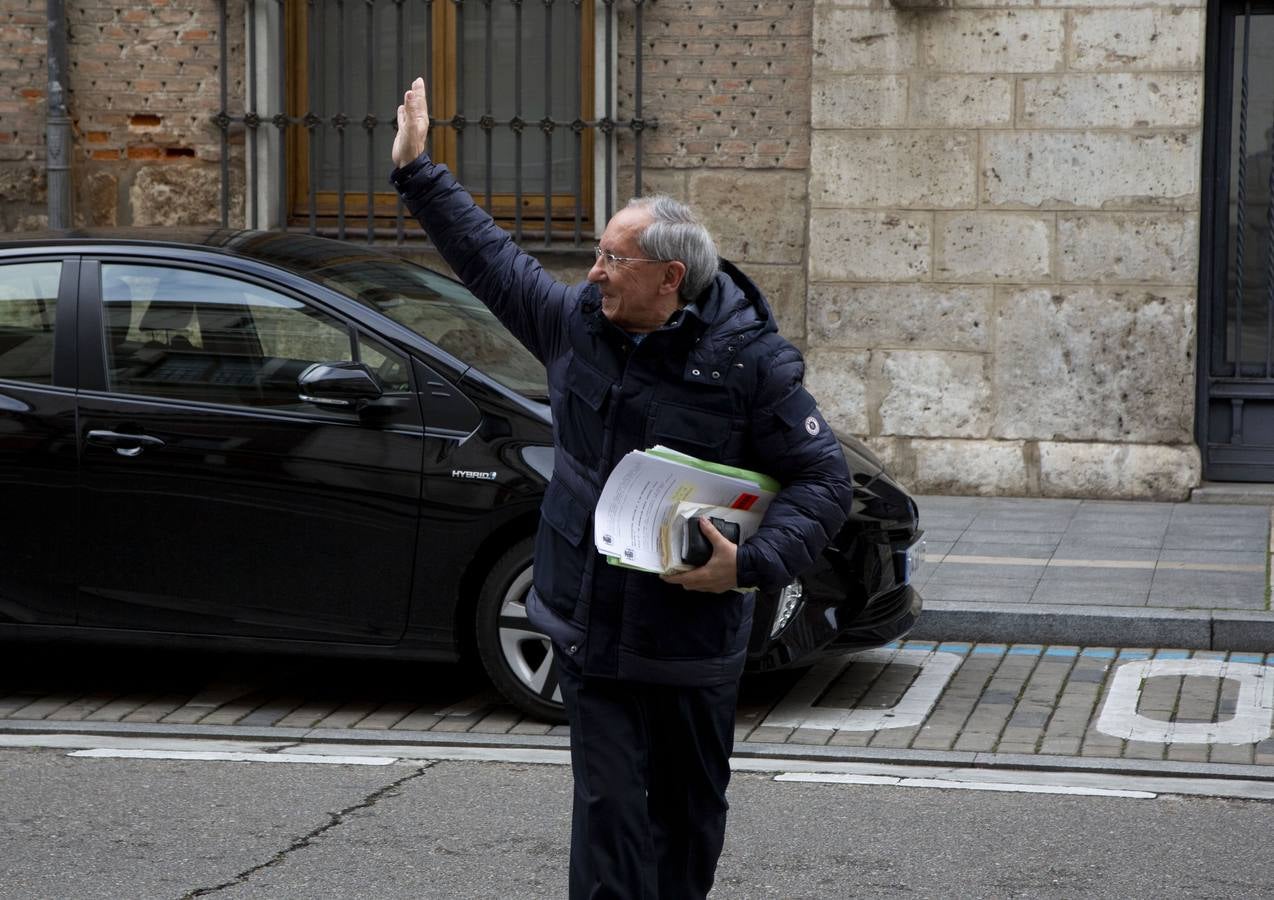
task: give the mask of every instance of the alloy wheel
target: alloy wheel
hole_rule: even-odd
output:
[[[509,670],[527,690],[544,700],[559,704],[563,702],[555,666],[552,645],[547,637],[530,626],[525,602],[533,580],[533,569],[529,566],[511,581],[502,598],[498,618],[499,642],[503,658]]]

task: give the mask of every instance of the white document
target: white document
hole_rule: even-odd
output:
[[[707,463],[660,446],[627,454],[614,469],[604,486],[594,517],[596,549],[625,566],[662,574],[676,569],[680,559],[679,543],[672,543],[675,520],[680,503],[750,512],[747,516],[729,517],[741,523],[741,541],[752,534],[778,487],[773,480],[759,474]]]

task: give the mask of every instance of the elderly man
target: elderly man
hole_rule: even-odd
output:
[[[447,170],[424,154],[429,122],[424,81],[416,79],[399,108],[391,180],[452,269],[547,368],[555,439],[554,475],[544,497],[535,551],[534,587],[526,603],[532,623],[552,639],[570,728],[574,791],[570,869],[570,897],[704,897],[711,887],[723,842],[737,690],[752,622],[753,594],[732,588],[781,589],[819,555],[846,520],[852,484],[839,445],[803,384],[803,358],[777,331],[773,314],[758,288],[733,265],[718,258],[711,237],[685,206],[665,196],[633,200],[607,223],[585,284],[556,282],[478,207]],[[704,521],[702,530],[714,549],[707,564],[668,578],[608,565],[592,546],[590,519],[608,474],[626,453],[661,444],[710,460],[765,471],[782,484],[756,534],[737,547]]]

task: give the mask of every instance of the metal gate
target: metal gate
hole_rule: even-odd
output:
[[[1225,481],[1274,481],[1274,204],[1274,165],[1274,0],[1218,0],[1210,9],[1208,33],[1208,90],[1205,112],[1204,175],[1200,288],[1200,361],[1198,435],[1203,454],[1204,478]]]

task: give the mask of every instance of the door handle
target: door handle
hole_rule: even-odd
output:
[[[118,455],[129,457],[134,457],[140,455],[147,448],[159,449],[166,445],[162,439],[150,435],[140,434],[124,434],[106,430],[90,430],[87,435],[88,443],[103,446],[112,447]]]

